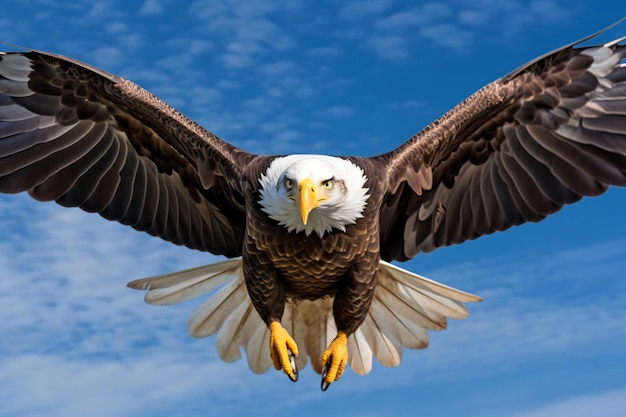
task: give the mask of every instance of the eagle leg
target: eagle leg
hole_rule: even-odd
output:
[[[332,382],[339,380],[346,368],[348,360],[348,348],[347,344],[348,340],[346,332],[339,331],[337,336],[331,343],[322,356],[322,363],[323,367],[321,387],[322,391],[326,391]]]
[[[295,362],[295,358],[298,354],[298,349],[294,340],[282,326],[278,321],[273,321],[270,325],[270,352],[273,363],[276,370],[282,370],[292,381],[296,382],[298,378],[298,371]]]

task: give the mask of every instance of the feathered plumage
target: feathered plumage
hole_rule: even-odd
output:
[[[446,317],[460,319],[467,317],[469,310],[461,303],[478,301],[477,297],[409,272],[382,261],[379,268],[373,302],[361,327],[349,337],[351,355],[350,366],[357,374],[367,374],[371,369],[373,356],[386,366],[396,366],[400,363],[402,347],[417,349],[426,348],[429,342],[427,330],[442,330],[446,328]],[[256,312],[248,295],[243,278],[241,258],[234,258],[227,261],[165,275],[137,280],[132,283],[134,288],[148,290],[145,298],[148,303],[158,305],[175,304],[220,289],[195,309],[192,313],[188,323],[189,333],[195,337],[206,337],[217,333],[216,346],[221,359],[228,362],[240,360],[242,347],[246,354],[250,368],[256,373],[266,372],[272,364],[268,354],[257,355],[256,352],[264,352],[269,342],[269,331],[255,331],[267,328]],[[300,349],[297,365],[300,369],[305,366],[309,357],[315,372],[321,372],[321,354],[337,332],[332,313],[332,298],[326,297],[312,300],[291,300],[286,304],[282,324],[293,336]]]
[[[374,356],[388,367],[399,364],[403,347],[418,349],[428,346],[427,330],[445,329],[447,318],[463,319],[468,313],[463,304],[480,298],[438,284],[386,263],[411,259],[415,255],[543,218],[584,197],[603,193],[609,185],[626,186],[626,47],[621,39],[604,45],[581,46],[577,42],[545,55],[481,89],[393,151],[370,158],[311,156],[266,156],[250,154],[218,138],[132,82],[66,57],[38,51],[13,52],[0,54],[0,191],[6,193],[28,192],[32,197],[84,209],[186,247],[234,258],[221,263],[133,282],[130,287],[149,290],[145,301],[166,305],[211,292],[211,296],[195,310],[189,321],[189,332],[200,338],[216,333],[219,356],[227,361],[240,359],[242,347],[252,371],[263,372],[273,365],[294,379],[298,376],[288,357],[298,346],[297,368],[305,365],[310,357],[314,371],[324,372],[325,385],[340,377],[346,359],[357,373],[368,373]]]

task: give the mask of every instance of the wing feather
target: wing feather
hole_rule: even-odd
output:
[[[112,201],[120,181],[120,172],[127,158],[128,147],[126,142],[114,140],[111,147],[111,163],[107,168],[100,176],[96,184],[94,184],[94,190],[85,203],[79,207],[85,210],[98,213],[104,211]]]
[[[112,144],[110,138],[104,138],[106,127],[102,125],[92,125],[90,130],[80,135],[74,145],[55,153],[55,164],[50,164],[46,159],[42,159],[38,164],[32,164],[27,167],[34,167],[41,165],[57,170],[54,174],[45,171],[36,177],[41,181],[29,190],[31,196],[41,201],[57,200],[66,196],[71,199],[68,193],[84,184],[79,184],[80,180],[100,159]],[[31,175],[21,175],[26,178],[35,176]],[[90,197],[86,192],[85,198]],[[79,201],[76,205],[81,205]]]
[[[210,252],[230,256],[240,256],[245,224],[245,211],[242,184],[243,169],[255,156],[233,147],[202,128],[157,98],[131,82],[69,58],[38,51],[0,53],[0,192],[11,193],[26,191],[38,200],[54,200],[65,206],[79,207],[175,243]]]
[[[111,202],[99,213],[109,220],[119,221],[125,218],[130,224],[134,224],[138,221],[139,215],[136,211],[130,211],[131,206],[132,207],[142,211],[144,202],[146,186],[144,167],[139,163],[139,159],[135,153],[127,150],[123,159],[124,163],[120,171],[118,178],[119,182],[115,187],[115,193],[111,199]],[[125,140],[119,142],[125,144]]]
[[[94,193],[101,179],[108,171],[114,163],[119,146],[113,135],[107,134],[106,128],[98,141],[88,154],[76,163],[82,165],[83,174],[77,178],[69,190],[56,200],[61,205],[72,207],[82,207],[85,203]],[[87,160],[88,164],[84,164]]]
[[[575,43],[543,56],[483,88],[392,152],[372,158],[387,169],[387,191],[381,211],[381,255],[386,260],[408,260],[418,253],[461,242],[527,222],[536,222],[583,197],[601,194],[610,185],[626,186],[626,46],[623,38],[604,45],[582,47]]]

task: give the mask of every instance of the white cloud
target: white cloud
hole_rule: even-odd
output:
[[[163,11],[163,7],[161,3],[157,0],[145,0],[140,9],[139,12],[140,15],[160,15]]]
[[[222,57],[223,64],[228,68],[232,68],[236,69],[249,67],[255,64],[256,60],[249,55],[232,53],[224,53]]]
[[[509,415],[508,417],[588,417],[592,416],[613,417],[623,417],[626,409],[626,388],[619,390],[614,390],[592,394],[582,395],[580,397],[563,399],[537,408],[527,410]]]
[[[293,62],[289,61],[279,61],[260,65],[258,69],[263,74],[267,76],[274,77],[281,77],[294,71],[296,66]]]
[[[323,118],[343,119],[351,117],[354,113],[353,109],[347,106],[337,105],[338,106],[333,106],[327,109],[322,110],[317,113],[317,115]]]
[[[361,19],[367,16],[377,15],[390,7],[393,2],[388,0],[362,0],[351,2],[344,6],[340,13],[341,16],[348,19],[355,20]]]
[[[500,2],[492,0],[484,0],[472,3],[471,8],[464,2],[453,0],[440,2],[432,2],[409,8],[382,7],[377,1],[352,3],[344,9],[342,16],[347,17],[354,15],[360,20],[359,30],[351,29],[351,36],[356,39],[366,37],[366,43],[382,57],[394,59],[405,58],[411,55],[412,45],[416,42],[428,41],[436,45],[454,50],[465,50],[473,44],[477,44],[477,37],[486,35],[483,40],[491,42],[507,42],[517,37],[523,31],[543,25],[567,24],[572,14],[572,8],[553,1],[522,1]],[[496,32],[499,36],[494,39]]]
[[[116,34],[123,33],[128,31],[128,25],[124,22],[118,21],[117,21],[109,23],[106,27],[106,31],[112,34]]]
[[[430,25],[423,28],[419,31],[421,35],[439,45],[454,49],[460,49],[472,42],[472,33],[469,31],[461,29],[455,25],[449,24],[436,24],[434,25]]]
[[[222,61],[226,68],[238,69],[250,67],[257,64],[261,58],[265,56],[271,51],[283,51],[292,47],[294,43],[286,32],[268,17],[279,10],[286,13],[293,13],[297,11],[297,4],[279,4],[274,2],[262,1],[252,3],[238,2],[218,2],[201,0],[192,4],[190,10],[193,16],[203,22],[202,31],[206,33],[218,34],[221,47],[219,52]]]
[[[126,51],[116,46],[105,46],[96,49],[90,52],[90,64],[97,67],[114,69],[114,68],[124,64],[124,61],[128,60],[130,57]]]
[[[483,296],[483,303],[470,305],[471,317],[455,326],[454,333],[444,336],[455,340],[426,353],[430,358],[440,357],[433,366],[439,366],[444,358],[457,358],[465,366],[471,367],[473,363],[480,362],[487,372],[501,372],[524,363],[532,363],[534,359],[570,355],[576,357],[593,355],[618,354],[626,348],[626,328],[622,325],[626,320],[626,309],[619,296],[626,288],[620,276],[626,257],[626,242],[618,240],[577,248],[566,249],[543,254],[532,251],[526,256],[514,257],[510,259],[489,259],[427,271],[426,276],[462,288],[472,283],[471,291]],[[464,349],[474,343],[480,345],[480,349]],[[601,286],[603,291],[598,291],[596,286]],[[459,281],[459,270],[463,275]],[[599,283],[597,276],[603,277]]]
[[[221,90],[229,90],[236,89],[240,87],[240,84],[234,81],[223,79],[225,80],[220,80],[216,82],[216,87]]]
[[[602,358],[608,353],[620,358],[626,347],[623,270],[626,244],[623,240],[585,248],[574,248],[547,255],[527,250],[533,262],[519,263],[518,255],[462,264],[442,257],[441,266],[425,275],[482,294],[486,301],[472,306],[470,319],[451,323],[449,330],[433,335],[431,348],[420,352],[405,352],[403,365],[391,371],[378,367],[365,379],[350,374],[322,397],[317,391],[318,377],[307,368],[296,386],[275,371],[259,377],[248,370],[245,360],[225,365],[216,358],[214,339],[195,340],[186,335],[185,322],[195,303],[160,308],[144,305],[141,294],[125,288],[127,280],[211,262],[214,257],[180,248],[93,215],[30,201],[26,195],[0,197],[0,415],[95,415],[96,411],[108,415],[192,415],[245,413],[263,397],[267,415],[321,408],[355,413],[345,396],[366,405],[374,393],[379,407],[404,407],[417,395],[396,396],[386,404],[380,392],[400,392],[406,385],[450,387],[461,379],[475,386],[488,379],[492,385],[539,361],[569,361],[567,369]],[[568,3],[505,2],[490,0],[477,3],[446,2],[432,5],[420,15],[414,9],[383,1],[354,2],[343,9],[345,27],[310,16],[301,3],[250,3],[210,1],[192,10],[190,17],[145,30],[156,14],[143,21],[134,14],[116,10],[120,3],[106,2],[97,15],[89,14],[90,3],[58,3],[43,11],[36,2],[37,19],[11,16],[0,21],[0,38],[71,55],[95,63],[147,86],[226,139],[250,150],[270,153],[298,151],[328,152],[339,136],[354,140],[356,151],[366,153],[359,131],[342,136],[341,127],[361,116],[355,82],[358,76],[387,67],[400,68],[427,55],[417,46],[439,42],[440,49],[460,47],[458,41],[471,27],[473,40],[482,46],[508,40],[522,29],[544,30],[547,21],[572,6]],[[576,410],[602,410],[607,416],[623,407],[623,390],[604,392],[593,393],[577,399],[571,389],[547,406],[527,403],[528,410],[518,416],[563,414],[576,417]],[[409,99],[380,106],[411,109],[429,104]],[[378,143],[387,141],[367,123],[359,127]],[[164,2],[161,14],[171,19],[168,7],[180,8],[180,4]],[[329,7],[323,16],[340,13],[342,6]],[[156,12],[158,3],[148,0],[143,6]],[[409,267],[422,273],[421,258]],[[396,120],[385,124],[384,130],[393,130]],[[403,59],[381,63],[377,57]],[[328,117],[344,117],[339,124]]]
[[[405,37],[393,35],[388,35],[384,36],[372,36],[367,40],[367,44],[377,52],[382,57],[394,59],[402,59],[408,57],[407,40]]]
[[[180,413],[177,406],[209,392],[213,392],[213,412],[218,412],[222,407],[226,408],[237,390],[242,376],[231,367],[228,373],[223,372],[225,365],[215,361],[212,366],[205,358],[182,357],[173,351],[166,350],[161,352],[124,360],[89,358],[72,358],[56,355],[27,355],[13,356],[10,361],[0,359],[0,382],[3,387],[0,395],[3,405],[0,415],[13,416],[32,416],[44,414],[62,415],[66,417],[92,415],[118,416],[149,415],[166,410],[171,410]]]
[[[318,57],[325,56],[336,56],[341,54],[341,51],[339,49],[332,47],[315,47],[317,48],[312,48],[305,51],[305,53],[309,55]]]
[[[381,19],[375,24],[381,29],[388,30],[401,30],[412,26],[416,26],[424,22],[425,18],[416,11],[404,11],[397,13]]]

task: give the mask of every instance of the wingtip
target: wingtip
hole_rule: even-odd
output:
[[[138,279],[140,280],[135,280],[131,281],[126,284],[127,287],[136,290],[145,291],[150,290],[150,285],[142,279]]]
[[[465,293],[465,294],[468,298],[469,299],[464,302],[482,302],[483,300],[484,299],[480,296],[473,294],[469,293]]]
[[[30,48],[8,42],[0,41],[0,45],[8,47],[19,50],[18,52],[30,52],[34,50]],[[6,51],[2,51],[1,54],[6,54]]]

